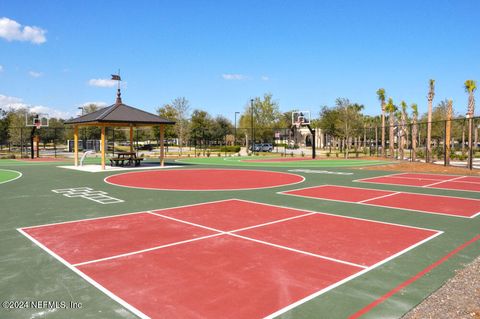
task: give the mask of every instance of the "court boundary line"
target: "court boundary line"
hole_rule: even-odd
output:
[[[343,279],[344,280],[339,281],[297,301],[263,318],[265,319],[272,319],[307,302],[333,289],[366,273],[377,268],[382,265],[408,252],[438,236],[444,233],[443,231],[438,231],[437,233],[430,236],[385,259],[361,271]]]
[[[226,189],[207,189],[203,190],[193,189],[171,189],[153,188],[149,188],[123,185],[115,184],[111,182],[107,181],[108,178],[116,176],[128,174],[133,174],[137,172],[128,172],[111,175],[104,178],[104,182],[110,185],[120,187],[136,189],[140,189],[152,191],[169,191],[192,192],[201,192],[224,191],[245,191],[254,190],[275,188],[288,186],[302,183],[307,179],[301,175],[288,172],[273,171],[265,170],[260,170],[229,168],[231,169],[217,168],[190,168],[188,169],[180,169],[176,171],[199,170],[221,170],[242,171],[265,172],[291,175],[300,177],[302,179],[297,182],[284,184],[275,186],[260,187],[252,188]]]
[[[148,211],[153,211],[148,209],[147,210],[125,213],[116,214],[107,216],[103,216],[81,219],[68,221],[35,225],[31,226],[19,227],[19,229],[27,229],[41,227],[55,226],[56,225],[71,223],[86,221],[101,219],[111,218],[132,215],[137,214],[141,214],[143,213],[148,214]],[[159,211],[171,209],[188,207],[193,206],[228,201],[235,198],[230,198],[228,199],[218,200],[193,204],[189,204],[171,207],[164,208],[154,209]]]
[[[450,179],[448,180],[440,181],[430,184],[422,186],[423,187],[428,188],[434,186],[432,185],[436,185],[447,182],[455,182],[455,181],[465,177],[468,177],[466,176],[458,176],[460,177]],[[480,183],[471,182],[465,181],[459,181],[457,182],[467,183],[476,184],[480,184]]]
[[[263,164],[258,162],[251,162],[249,163],[245,162],[241,162],[239,159],[235,160],[225,160],[225,162],[234,162],[234,164],[226,163],[200,163],[184,161],[183,159],[176,159],[175,162],[186,164],[201,165],[212,165],[231,166],[235,166],[235,164],[242,166],[266,167],[281,168],[293,168],[297,167],[288,165],[287,166],[275,165],[271,166],[265,165],[254,165],[257,164]],[[387,161],[378,161],[376,164],[374,160],[373,163],[368,163],[359,164],[361,163],[355,164],[343,165],[337,166],[339,165],[332,164],[328,166],[304,165],[301,167],[320,168],[344,168],[353,167],[370,166],[374,166],[383,165],[391,163]],[[264,164],[266,164],[270,164],[274,162],[270,162]],[[239,163],[248,163],[246,164],[237,164]],[[364,161],[369,161],[368,159]],[[280,163],[282,162],[275,162]]]
[[[22,177],[23,175],[23,173],[15,170],[7,169],[1,169],[0,167],[0,171],[6,171],[18,173],[19,175],[16,177],[15,178],[4,181],[2,181],[1,180],[0,185],[3,184],[10,182],[12,182]]]
[[[457,247],[419,272],[413,276],[409,278],[375,300],[359,310],[348,317],[348,319],[355,319],[360,317],[369,312],[376,307],[396,294],[416,281],[420,279],[425,275],[442,264],[455,255],[475,242],[480,239],[480,235],[477,235]]]
[[[427,189],[429,188],[433,189],[437,189],[447,191],[456,191],[476,193],[478,191],[472,190],[465,190],[459,189],[445,188],[427,187],[426,185],[422,186],[416,185],[412,185],[398,184],[383,182],[370,182],[369,180],[375,179],[378,178],[386,178],[390,177],[395,178],[395,175],[406,174],[404,173],[393,173],[395,174],[382,175],[380,176],[364,178],[352,180],[352,182],[360,183],[375,184],[380,184],[396,186],[407,187],[414,187]],[[397,178],[401,178],[418,180],[418,178],[401,177],[397,177]],[[470,182],[464,182],[466,183],[477,184],[479,183]],[[465,175],[463,176],[460,177],[470,177],[472,176]],[[445,180],[444,182],[448,181],[449,180]],[[453,175],[448,175],[451,176]],[[457,176],[459,175],[454,175]],[[424,179],[427,180],[429,179]],[[457,181],[460,182],[462,181]]]
[[[294,194],[288,194],[288,192],[305,190],[306,189],[316,188],[330,186],[338,187],[351,188],[363,190],[380,190],[378,189],[374,189],[339,185],[323,184],[325,185],[314,186],[302,188],[283,191],[277,192],[277,194],[290,196],[301,197],[310,199],[321,200],[353,204],[363,205],[375,207],[380,207],[392,209],[409,211],[416,212],[453,217],[472,219],[479,215],[480,211],[471,216],[466,216],[447,214],[446,213],[432,212],[420,210],[405,208],[396,207],[374,204],[367,203],[366,201],[377,199],[378,198],[374,198],[363,201],[357,202],[348,201],[315,197],[311,196]],[[401,191],[397,192],[391,191],[395,193],[385,195],[387,196],[391,196],[403,193],[408,194],[421,195],[432,196],[449,197],[453,198],[480,201],[480,200],[476,199],[458,197],[438,195],[424,194],[409,192],[403,192]]]
[[[426,173],[420,173],[406,172],[402,172],[400,173],[396,173],[388,175],[384,177],[390,176],[398,178],[413,179],[415,179],[436,180],[432,178],[424,178],[406,177],[402,176],[401,175],[410,174],[415,174],[422,175],[420,174],[439,176],[449,176],[453,177],[452,179],[444,180],[442,181],[450,181],[454,180],[458,178],[472,177],[476,177],[480,178],[480,176],[476,175],[458,175],[446,174]],[[479,184],[477,182],[461,181],[460,182]],[[396,175],[400,175],[400,176],[398,176]]]
[[[17,228],[17,232],[18,231],[28,239],[52,257],[61,263],[76,274],[109,297],[114,301],[115,301],[129,311],[143,319],[150,319],[150,317],[145,314],[121,298],[116,295],[86,274],[72,265],[31,236],[27,233],[22,230]]]
[[[432,235],[384,259],[373,265],[363,269],[356,273],[332,284],[297,301],[290,304],[263,318],[271,319],[323,294],[378,267],[408,252],[438,236],[444,233],[443,231],[425,228],[372,220],[362,218],[339,215],[294,208],[281,205],[277,205],[234,198],[228,199],[173,207],[158,209],[163,210],[193,206],[199,206],[212,203],[234,200],[242,201],[250,203],[282,208],[313,213],[308,215],[321,214],[349,219],[360,220],[375,223],[393,225],[407,228],[418,229],[434,232]],[[81,277],[115,301],[143,319],[149,317],[122,299],[111,292],[100,284],[49,249],[27,233],[21,228],[16,228],[20,233],[29,239],[35,244],[66,266]],[[148,212],[143,211],[103,217],[93,218],[83,220],[93,220],[119,216],[129,215]],[[209,235],[213,237],[224,235],[221,233]],[[239,237],[239,235],[231,233],[230,236]],[[41,225],[27,227],[29,228],[41,227]],[[56,224],[48,224],[49,227]],[[75,221],[64,222],[70,223]]]

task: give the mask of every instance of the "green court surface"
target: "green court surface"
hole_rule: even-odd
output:
[[[394,209],[378,206],[284,195],[279,193],[290,190],[325,185],[349,186],[358,188],[448,196],[480,200],[480,192],[425,188],[354,182],[359,179],[393,174],[384,171],[349,169],[350,166],[373,165],[381,162],[354,160],[327,160],[274,163],[243,162],[229,158],[214,158],[204,159],[192,158],[178,162],[171,160],[167,164],[175,167],[167,171],[191,169],[219,169],[218,165],[229,165],[221,169],[243,169],[297,174],[305,178],[303,182],[279,187],[245,190],[201,191],[170,191],[121,187],[105,182],[105,178],[119,172],[90,173],[58,168],[63,163],[20,163],[9,160],[0,160],[0,241],[1,301],[73,301],[82,307],[73,309],[26,307],[15,309],[0,308],[0,318],[138,318],[139,314],[80,275],[68,262],[52,256],[18,230],[24,227],[95,218],[231,199],[236,199],[314,212],[319,212],[358,219],[438,231],[436,235],[395,255],[347,280],[341,281],[314,295],[277,313],[278,318],[399,318],[439,288],[460,269],[480,255],[480,216],[469,218],[428,213],[406,209]],[[76,196],[66,196],[65,189],[85,187],[117,200],[111,202]],[[148,279],[152,273],[161,273],[166,264],[151,265],[148,261],[141,261],[140,275]],[[147,292],[139,287],[125,283],[109,287],[110,290],[121,289],[125,293],[122,298]],[[196,262],[188,258],[172,258],[179,269],[197,267]],[[165,303],[165,307],[174,310],[171,317],[187,318],[188,309],[175,315],[184,306]],[[228,317],[234,318],[246,307],[242,304],[233,303]],[[93,231],[78,235],[78,243],[103,234]],[[244,283],[240,277],[230,278],[230,283],[240,292]],[[155,291],[160,299],[173,294],[168,286]],[[288,274],[277,272],[272,280],[278,283],[289,280]],[[186,288],[195,277],[190,273],[187,281],[180,273],[177,281],[185,281]],[[226,291],[213,292],[210,299],[213,304]],[[338,232],[338,242],[345,240],[340,224],[332,233]],[[287,299],[290,292],[285,285],[277,294]],[[195,275],[200,278],[211,275],[208,268]],[[318,270],[310,276],[329,276],[328,272]],[[140,239],[132,235],[122,238],[126,243]],[[57,239],[53,235],[42,243],[48,246]],[[16,170],[23,176],[11,182],[1,183],[20,175],[7,169]],[[73,251],[80,247],[65,245],[61,248]],[[210,260],[212,269],[222,267],[214,260]],[[340,252],[347,259],[356,251]],[[391,235],[391,240],[401,242],[404,238]],[[204,247],[197,253],[208,253],[208,247]],[[300,282],[295,286],[299,289],[308,284]],[[265,301],[249,300],[250,305]],[[302,266],[298,266],[293,272],[302,272]],[[148,234],[158,236],[163,234],[159,231]],[[318,238],[322,238],[323,232],[318,232]],[[374,231],[367,236],[376,237]],[[282,236],[288,227],[277,235]],[[230,216],[242,220],[242,216]],[[229,259],[227,251],[223,257]],[[191,318],[196,316],[192,309]],[[308,233],[308,224],[304,230]],[[253,263],[249,267],[259,266]]]
[[[245,166],[272,167],[311,167],[352,167],[361,166],[378,165],[390,163],[386,161],[374,160],[361,160],[353,159],[349,160],[337,159],[327,159],[315,160],[298,158],[282,157],[247,156],[249,157],[222,157],[192,158],[180,159],[176,161],[180,163],[212,165]]]
[[[17,171],[11,170],[0,169],[0,184],[9,182],[14,180],[20,178],[22,174],[21,173]]]

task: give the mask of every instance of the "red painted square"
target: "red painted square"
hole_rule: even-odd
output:
[[[480,177],[470,176],[466,176],[455,180],[457,182],[465,182],[476,183],[480,183]]]
[[[170,220],[147,213],[140,213],[127,215],[44,226],[22,229],[28,234],[40,242],[55,253],[70,263],[74,264],[97,259],[149,248],[204,236],[216,233],[205,229]]]
[[[461,176],[447,175],[434,174],[416,173],[403,173],[401,174],[397,174],[390,176],[395,178],[399,177],[417,179],[429,179],[435,181],[439,181],[448,180],[456,178]]]
[[[368,204],[375,205],[379,205],[398,208],[417,210],[428,212],[444,214],[457,216],[470,217],[475,215],[480,212],[480,200],[461,198],[442,196],[435,196],[422,194],[400,193],[391,196],[368,201]]]
[[[179,219],[224,231],[229,231],[234,230],[300,215],[306,214],[307,212],[291,209],[237,200],[229,200],[225,201],[202,204],[193,206],[154,211],[155,213]]]
[[[239,235],[245,236],[312,253],[362,265],[370,266],[383,260],[435,234],[435,231],[426,230],[363,220],[327,215],[321,213],[300,218],[238,232]]]
[[[284,192],[284,194],[302,196],[311,197],[320,199],[335,200],[350,202],[357,202],[381,196],[389,195],[395,193],[391,191],[376,190],[357,188],[337,186],[332,186],[328,185],[326,186],[322,186],[314,187],[303,189],[293,190]]]
[[[471,191],[476,192],[480,192],[480,183],[463,182],[459,181],[446,181],[448,182],[443,182],[439,184],[433,185],[432,188],[448,189],[455,190]]]
[[[371,178],[360,180],[358,181],[372,183],[389,184],[396,185],[417,186],[423,186],[431,184],[436,182],[436,181],[429,179],[417,179],[411,178],[393,177],[395,176],[390,177],[386,176],[388,177],[383,177]]]
[[[361,268],[342,264],[226,235],[215,237],[111,260],[79,266],[78,269],[151,318],[262,318],[362,270]]]

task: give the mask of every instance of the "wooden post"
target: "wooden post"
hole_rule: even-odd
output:
[[[75,166],[78,166],[78,127],[76,124],[74,127],[74,162]]]
[[[134,126],[130,125],[129,136],[130,146],[130,152],[133,152],[133,127]]]
[[[164,124],[160,124],[160,166],[164,167]]]
[[[105,126],[102,126],[101,129],[101,166],[102,170],[105,170]]]

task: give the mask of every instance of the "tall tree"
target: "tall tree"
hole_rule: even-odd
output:
[[[417,141],[418,137],[418,108],[417,104],[414,103],[411,105],[412,113],[412,161],[415,162],[416,160]]]
[[[389,154],[391,158],[394,158],[395,154],[394,146],[395,142],[394,135],[395,115],[397,108],[394,104],[392,98],[389,98],[387,103],[385,109],[389,114],[389,148],[390,154]]]
[[[171,105],[175,109],[177,117],[177,122],[175,126],[177,136],[179,140],[180,155],[182,153],[182,149],[184,144],[184,141],[188,139],[188,125],[189,127],[188,117],[190,108],[190,104],[188,100],[184,97],[178,97],[172,101]]]
[[[431,79],[429,81],[429,90],[427,98],[428,100],[428,109],[427,130],[427,147],[426,162],[429,162],[432,156],[431,151],[431,137],[432,115],[432,106],[435,93],[435,80]]]
[[[473,120],[475,109],[475,103],[474,92],[477,90],[476,81],[472,80],[467,80],[464,84],[465,91],[469,94],[468,101],[468,108],[466,116],[468,119],[468,125],[469,129],[468,133],[469,153],[469,160],[468,165],[470,169],[472,169],[473,163],[473,141],[472,137],[473,125]]]
[[[155,110],[160,117],[177,122],[178,122],[178,114],[177,109],[176,109],[170,104],[166,104],[161,107],[159,107]],[[170,125],[166,125],[164,129],[164,134],[166,139],[169,139],[176,138],[178,129],[177,130],[177,125],[174,126]],[[153,130],[155,137],[159,137],[159,128],[154,126]]]
[[[405,101],[401,101],[400,105],[401,107],[400,114],[400,118],[399,137],[399,156],[402,161],[404,158],[404,151],[406,139],[407,130],[406,129],[406,125],[407,117],[406,115],[407,105]]]
[[[274,135],[272,128],[284,122],[284,120],[282,121],[283,116],[279,109],[279,105],[277,101],[273,100],[272,94],[266,93],[263,98],[257,97],[253,99],[253,104],[251,101],[245,105],[244,111],[240,118],[240,126],[244,132],[247,143],[251,137],[249,139],[249,134],[253,134],[251,128],[255,128],[253,132],[255,140],[269,141],[273,141]],[[251,122],[253,117],[253,123]]]
[[[384,157],[386,156],[385,141],[385,110],[386,102],[385,104],[386,99],[385,90],[384,88],[381,88],[377,90],[377,97],[381,104],[381,109],[382,113],[381,118],[382,121],[381,126],[381,134],[382,144],[381,142],[382,148],[382,156]]]
[[[447,108],[445,116],[446,117],[445,128],[445,164],[448,165],[450,164],[451,143],[451,121],[453,114],[453,102],[450,98],[450,100],[448,100]]]

